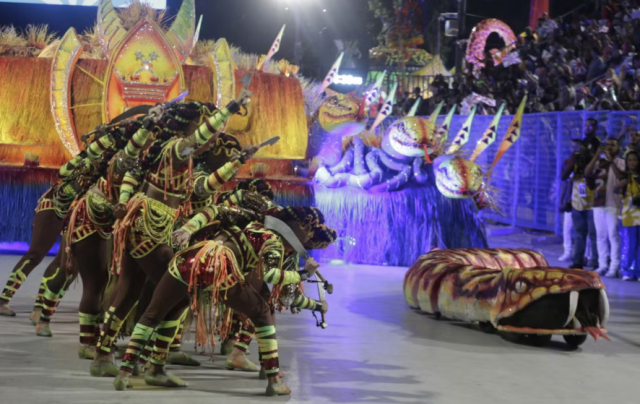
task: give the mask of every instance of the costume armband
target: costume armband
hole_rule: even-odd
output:
[[[138,180],[131,172],[127,172],[124,177],[121,185],[119,199],[119,203],[126,205],[133,194],[140,184]]]
[[[262,257],[265,270],[264,278],[265,282],[276,285],[286,285],[301,282],[301,273],[294,271],[284,271],[282,268],[282,252],[274,249],[266,252]]]
[[[61,167],[59,171],[59,178],[63,179],[71,175],[76,168],[83,163],[83,158],[81,155],[77,155],[72,159]]]
[[[229,108],[233,108],[232,104],[236,104],[232,102],[228,107],[221,110],[214,111],[214,113],[195,131],[195,139],[198,147],[199,147],[207,143],[214,135],[218,131],[222,128],[224,124],[233,114]]]
[[[242,165],[239,161],[235,160],[237,161],[227,163],[209,176],[205,185],[205,191],[210,195],[215,193],[219,189],[236,174],[238,170]]]
[[[218,209],[214,204],[205,208],[201,211],[185,224],[181,229],[192,235],[201,229],[208,223],[214,219],[218,214]]]
[[[319,302],[303,295],[298,295],[295,300],[291,306],[297,308],[307,310],[316,311],[320,311],[322,308],[322,304]]]
[[[87,149],[87,154],[89,159],[93,161],[97,159],[101,156],[104,151],[111,147],[115,143],[111,135],[105,135],[90,144]]]
[[[126,156],[132,159],[138,158],[143,147],[144,147],[152,132],[144,128],[141,128],[134,134],[125,147],[125,152]]]

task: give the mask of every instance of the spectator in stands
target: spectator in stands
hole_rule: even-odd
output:
[[[587,187],[585,176],[585,169],[593,154],[589,152],[588,147],[589,143],[586,138],[582,141],[578,152],[574,153],[570,158],[569,164],[565,168],[562,173],[561,179],[565,181],[572,177],[573,182],[572,191],[572,217],[575,234],[574,244],[572,254],[572,263],[570,268],[584,269],[585,255],[587,236],[591,241],[592,250],[591,259],[586,265],[595,269],[598,264],[598,253],[595,247],[597,240],[592,208],[594,195],[594,192]]]
[[[574,14],[563,19],[552,20],[547,15],[541,19],[538,30],[539,38],[529,27],[519,37],[517,49],[513,52],[523,63],[495,66],[490,56],[476,81],[468,68],[455,76],[450,90],[448,85],[437,90],[438,97],[446,101],[449,107],[455,103],[462,108],[462,102],[474,92],[481,95],[507,102],[507,110],[514,112],[523,98],[525,89],[529,97],[527,112],[545,112],[557,110],[605,110],[609,109],[626,110],[640,109],[640,55],[635,52],[640,48],[640,21],[636,3],[628,5],[605,5],[595,13],[588,9],[589,16]],[[429,115],[438,103],[430,102],[422,106],[421,115]],[[478,108],[477,113],[493,113],[493,108]],[[576,103],[572,102],[575,91]],[[524,81],[525,85],[518,84]]]
[[[572,254],[573,237],[572,236],[573,231],[572,210],[572,190],[573,186],[572,178],[570,177],[561,181],[560,194],[560,204],[559,209],[562,214],[563,220],[563,253],[559,258],[560,261],[567,261],[571,260]],[[582,144],[582,140],[577,138],[576,139],[572,139],[571,148],[572,155],[579,152]],[[573,167],[573,159],[569,158],[564,161],[564,170]]]
[[[586,167],[585,172],[588,187],[594,191],[593,216],[597,237],[597,248],[599,260],[597,272],[601,275],[609,277],[617,277],[620,267],[620,243],[618,217],[621,206],[621,199],[616,191],[619,182],[618,178],[622,178],[625,167],[625,161],[618,157],[620,150],[618,137],[609,137],[606,142],[606,146],[601,146]]]
[[[573,81],[571,76],[563,76],[559,81],[559,105],[558,107],[559,111],[574,111],[577,103],[577,98],[576,91],[573,85]]]
[[[597,78],[605,73],[606,69],[606,65],[603,58],[602,59],[601,53],[598,48],[594,47],[591,52],[591,61],[589,64],[586,80],[590,81]]]
[[[597,135],[598,125],[598,121],[593,118],[589,118],[586,122],[584,137],[583,142],[587,154],[591,157],[594,155],[600,146],[601,142]]]
[[[628,252],[622,270],[623,280],[628,281],[637,281],[640,277],[640,262],[637,261],[640,256],[640,157],[636,151],[630,151],[625,158],[626,166],[625,179],[620,182],[617,189],[622,195],[622,226],[626,228]]]
[[[623,127],[621,133],[621,138],[625,138],[627,146],[624,153],[624,158],[631,151],[640,152],[640,132],[636,129],[631,126],[629,121]]]

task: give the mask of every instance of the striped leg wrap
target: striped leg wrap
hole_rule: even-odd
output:
[[[256,328],[256,336],[258,343],[261,360],[266,372],[267,376],[277,376],[279,373],[279,366],[278,349],[276,337],[276,330],[275,326],[267,326]]]
[[[99,328],[98,327],[99,315],[89,314],[79,312],[80,338],[80,344],[88,346],[95,346],[97,341],[96,340],[96,336],[98,332]]]
[[[180,326],[170,346],[170,352],[180,352],[181,348],[182,340],[184,332],[185,324],[190,309],[186,309],[183,314],[180,321]]]
[[[156,341],[157,336],[156,332],[154,332],[144,348],[140,356],[139,361],[140,363],[144,365],[145,364],[149,361],[153,351]]]
[[[234,347],[246,353],[255,333],[255,328],[251,322],[247,320],[247,322],[243,324],[242,328],[237,335],[236,341]]]
[[[21,286],[27,277],[22,271],[22,268],[28,264],[30,260],[26,260],[23,264],[21,268],[11,273],[2,293],[0,295],[0,299],[10,301],[14,295]]]
[[[153,328],[138,324],[137,324],[133,332],[125,354],[121,364],[120,370],[131,373],[135,364],[138,360],[141,352],[153,334]]]
[[[156,339],[154,348],[150,358],[150,362],[155,365],[163,366],[166,362],[170,345],[177,333],[181,323],[180,319],[178,320],[168,321],[164,321],[159,324],[156,330]]]
[[[46,283],[45,279],[42,279],[38,292],[34,306],[34,308],[38,307],[43,308],[44,304],[44,294],[46,287]]]
[[[184,324],[181,324],[179,328],[174,339],[173,340],[170,346],[170,352],[180,352],[181,350],[182,338],[184,330]]]
[[[51,318],[55,312],[59,303],[59,294],[55,293],[48,289],[45,284],[45,292],[43,296],[43,309],[41,313],[40,320],[41,322],[48,323],[50,322]]]
[[[110,353],[117,337],[118,333],[124,322],[124,319],[120,319],[114,315],[115,307],[111,306],[109,310],[105,315],[105,319],[103,327],[98,341],[97,346],[103,353]]]
[[[235,340],[237,337],[242,327],[242,323],[239,318],[235,313],[232,318],[232,324],[229,330],[229,332],[227,338],[230,339]]]

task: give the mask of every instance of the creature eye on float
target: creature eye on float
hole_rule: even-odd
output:
[[[519,294],[525,293],[527,291],[528,287],[527,283],[524,283],[526,282],[520,280],[515,283],[515,291]]]

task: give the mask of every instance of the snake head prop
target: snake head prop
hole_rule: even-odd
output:
[[[495,330],[518,334],[533,335],[563,335],[568,342],[578,336],[592,335],[596,340],[600,337],[607,338],[605,326],[609,317],[609,303],[603,282],[596,273],[572,269],[549,267],[543,256],[535,251],[521,249],[452,249],[433,251],[420,257],[407,272],[403,285],[405,298],[408,304],[425,312],[453,319],[471,322],[478,322]]]
[[[609,319],[609,304],[603,283],[596,273],[579,270],[552,267],[544,268],[523,268],[505,267],[494,285],[503,290],[498,295],[492,311],[492,322],[497,329],[503,331],[522,333],[549,334],[589,333],[603,335],[602,328]]]
[[[461,157],[450,155],[437,157],[434,162],[434,172],[436,185],[438,189],[445,197],[455,199],[465,199],[472,198],[480,192],[483,184],[483,173],[480,167],[475,163]]]
[[[365,130],[366,120],[363,114],[363,100],[362,100],[351,95],[328,91],[328,97],[324,100],[319,109],[319,122],[323,129],[331,133],[344,137],[357,135]]]
[[[394,122],[386,131],[382,141],[382,149],[389,155],[395,158],[418,157],[425,157],[425,147],[430,155],[433,153],[437,146],[435,124],[427,119],[416,117],[405,117]]]

